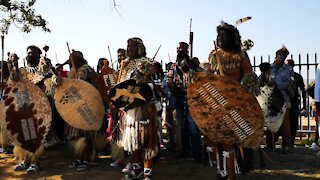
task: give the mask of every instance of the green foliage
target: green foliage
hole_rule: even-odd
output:
[[[47,32],[51,32],[47,25],[48,25],[48,22],[44,19],[43,19],[41,15],[37,14],[36,13],[33,7],[36,2],[36,0],[17,1],[13,0],[0,0],[0,10],[2,17],[0,21],[1,26],[0,30],[4,33],[8,33],[9,27],[13,24],[24,33],[28,33],[31,32],[32,28],[37,27],[41,28],[43,31]]]

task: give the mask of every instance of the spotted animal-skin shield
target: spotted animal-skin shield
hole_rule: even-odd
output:
[[[232,82],[223,77],[204,72],[200,72],[196,76],[192,84],[188,85],[188,100],[189,110],[196,124],[209,142],[214,145],[220,143],[230,145],[234,145],[234,144],[249,148],[257,148],[260,144],[263,134],[264,120],[262,111],[254,95],[238,82]]]
[[[47,98],[42,90],[31,82],[25,79],[8,83],[4,91],[3,101],[1,103],[1,112],[0,123],[6,132],[6,134],[10,136],[9,139],[13,140],[15,144],[28,151],[32,153],[35,153],[39,147],[43,144],[50,127],[52,119],[52,114],[51,107]]]
[[[120,83],[113,87],[110,91],[109,96],[113,105],[122,110],[126,111],[135,107],[138,107],[143,105],[151,101],[153,94],[151,87],[146,83],[137,83],[134,79],[130,79]]]
[[[71,126],[78,129],[87,130],[98,130],[102,127],[103,118],[105,113],[103,101],[100,94],[97,89],[87,82],[79,79],[71,79],[63,78],[62,83],[58,86],[54,97],[57,110],[63,119]]]

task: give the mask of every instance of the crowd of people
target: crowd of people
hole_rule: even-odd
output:
[[[81,171],[88,169],[99,153],[110,151],[115,161],[109,165],[115,167],[122,167],[125,179],[132,179],[141,178],[147,180],[152,178],[154,165],[160,160],[159,153],[165,146],[168,151],[176,152],[175,158],[191,158],[196,162],[202,162],[206,161],[203,150],[212,154],[212,159],[217,161],[218,179],[236,179],[236,174],[241,172],[246,173],[252,169],[252,149],[242,145],[243,139],[239,137],[237,142],[230,143],[219,139],[212,141],[208,134],[203,134],[192,114],[188,102],[188,87],[190,75],[195,75],[201,72],[207,71],[216,76],[220,76],[231,82],[236,82],[243,85],[254,96],[259,96],[260,90],[264,87],[272,88],[273,98],[265,100],[275,104],[278,109],[274,110],[270,107],[276,114],[281,113],[281,126],[277,132],[267,130],[266,143],[266,150],[272,150],[279,136],[282,136],[282,149],[284,153],[290,153],[294,147],[298,124],[298,120],[302,111],[307,108],[305,87],[302,76],[293,70],[294,64],[293,59],[287,59],[289,52],[287,48],[283,47],[277,51],[274,63],[260,63],[261,76],[257,77],[252,68],[249,57],[241,45],[241,37],[237,28],[232,25],[223,22],[217,29],[216,49],[211,51],[208,60],[210,68],[202,68],[198,58],[189,56],[190,45],[185,42],[178,42],[176,62],[167,63],[164,71],[161,64],[153,59],[147,57],[146,48],[141,38],[135,37],[128,39],[126,49],[120,47],[117,52],[118,59],[115,70],[111,68],[107,58],[99,58],[96,71],[90,66],[81,51],[72,50],[68,60],[62,64],[52,65],[50,59],[44,55],[39,47],[31,45],[26,50],[26,66],[18,69],[18,56],[13,53],[8,54],[8,61],[1,66],[1,101],[8,97],[4,94],[6,90],[12,83],[26,78],[39,87],[47,97],[51,107],[52,119],[50,129],[45,139],[35,152],[29,152],[13,139],[1,139],[1,145],[6,153],[14,153],[21,161],[14,167],[15,171],[25,170],[29,173],[36,173],[39,169],[39,158],[45,149],[56,144],[68,144],[76,159],[67,167]],[[90,84],[102,95],[104,113],[100,129],[91,130],[75,127],[65,121],[55,103],[55,93],[61,83],[65,79],[80,79]],[[168,131],[168,143],[164,143],[162,129],[165,125]],[[315,105],[319,109],[319,90],[316,88],[315,99]],[[3,125],[6,121],[2,121],[0,134],[9,133]],[[225,132],[217,132],[219,137],[230,136]],[[128,89],[122,94],[118,95],[124,87]],[[271,116],[268,112],[264,112],[264,117]],[[64,66],[69,66],[70,71],[65,70]],[[227,125],[230,130],[237,131],[231,127]],[[255,138],[262,140],[263,136]],[[217,119],[213,121],[220,121],[224,119]],[[102,146],[97,145],[99,140]],[[301,99],[303,100],[301,109]]]

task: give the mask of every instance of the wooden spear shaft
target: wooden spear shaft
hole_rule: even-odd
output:
[[[152,59],[154,60],[158,53],[161,47],[161,45],[160,45],[157,50],[153,58]]]
[[[78,79],[77,69],[75,65],[75,63],[71,54],[71,53],[68,42],[66,42],[68,51],[70,56],[70,60],[75,74],[75,78]]]
[[[108,49],[110,58],[111,67],[113,70],[113,62],[111,54],[110,47],[108,46],[107,45]]]

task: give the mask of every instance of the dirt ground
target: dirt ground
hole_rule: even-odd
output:
[[[31,175],[27,175],[24,171],[20,172],[14,172],[12,169],[17,162],[11,155],[0,154],[0,179],[41,179],[52,180],[50,179],[81,180],[93,179],[102,180],[118,180],[122,178],[121,168],[113,168],[108,166],[113,160],[107,156],[103,156],[97,159],[96,164],[86,171],[78,172],[75,170],[68,169],[68,165],[73,159],[71,154],[65,145],[60,145],[47,149],[44,155],[41,159],[41,169],[37,174]],[[241,174],[237,176],[237,179],[246,180],[252,179],[267,180],[271,179],[280,180],[284,179],[286,180],[293,179],[297,180],[308,179],[320,179],[320,157],[316,156],[313,151],[303,146],[298,146],[291,154],[282,154],[278,148],[275,152],[264,152],[262,156],[259,156],[258,149],[255,153],[255,171],[245,175]],[[190,159],[174,159],[174,153],[163,150],[161,154],[161,159],[152,173],[154,174],[153,180],[198,180],[202,179],[206,180],[215,179],[216,175],[216,168],[194,162]],[[265,164],[263,168],[261,162],[259,157],[263,157]]]

